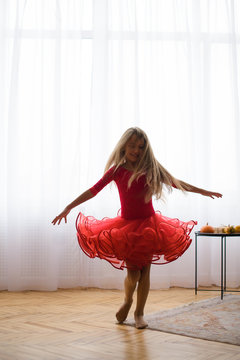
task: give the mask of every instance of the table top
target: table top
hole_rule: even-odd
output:
[[[218,236],[225,237],[233,237],[240,236],[240,233],[233,233],[229,234],[225,233],[205,233],[198,231],[194,233],[198,236],[213,236],[218,237],[216,236],[220,237]]]

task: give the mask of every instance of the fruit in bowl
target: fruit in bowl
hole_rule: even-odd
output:
[[[203,226],[200,230],[200,232],[205,233],[214,233],[214,228],[212,226],[208,225],[208,222],[207,224]]]
[[[218,227],[214,227],[214,233],[220,234],[225,232],[224,231],[225,226],[220,226]]]
[[[236,225],[238,226],[235,226],[235,231],[236,233],[240,233],[240,225]]]
[[[231,234],[235,232],[235,230],[234,226],[232,226],[228,225],[228,226],[224,228],[224,233]]]

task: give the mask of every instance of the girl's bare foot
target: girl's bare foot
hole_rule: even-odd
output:
[[[143,315],[140,315],[134,314],[135,322],[135,327],[138,329],[143,329],[147,327],[148,325],[148,324],[144,319]]]
[[[133,300],[129,301],[125,301],[116,314],[116,317],[119,323],[121,323],[126,320],[128,314],[132,304]]]

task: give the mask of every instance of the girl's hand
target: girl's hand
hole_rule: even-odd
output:
[[[65,223],[67,223],[67,216],[71,210],[66,208],[67,209],[65,209],[57,216],[55,218],[52,222],[54,225],[58,222],[58,226],[60,224],[62,219],[64,218],[65,219]]]
[[[213,200],[216,196],[216,198],[222,198],[222,194],[221,193],[213,192],[205,190],[204,189],[201,193],[202,195],[211,197]]]

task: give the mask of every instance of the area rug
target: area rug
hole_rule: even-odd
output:
[[[145,318],[148,323],[148,329],[177,334],[202,339],[237,345],[240,345],[240,296],[228,294],[224,296],[223,301],[219,297],[191,303],[180,307],[147,315]],[[126,325],[134,326],[134,320],[130,320],[125,322]]]

